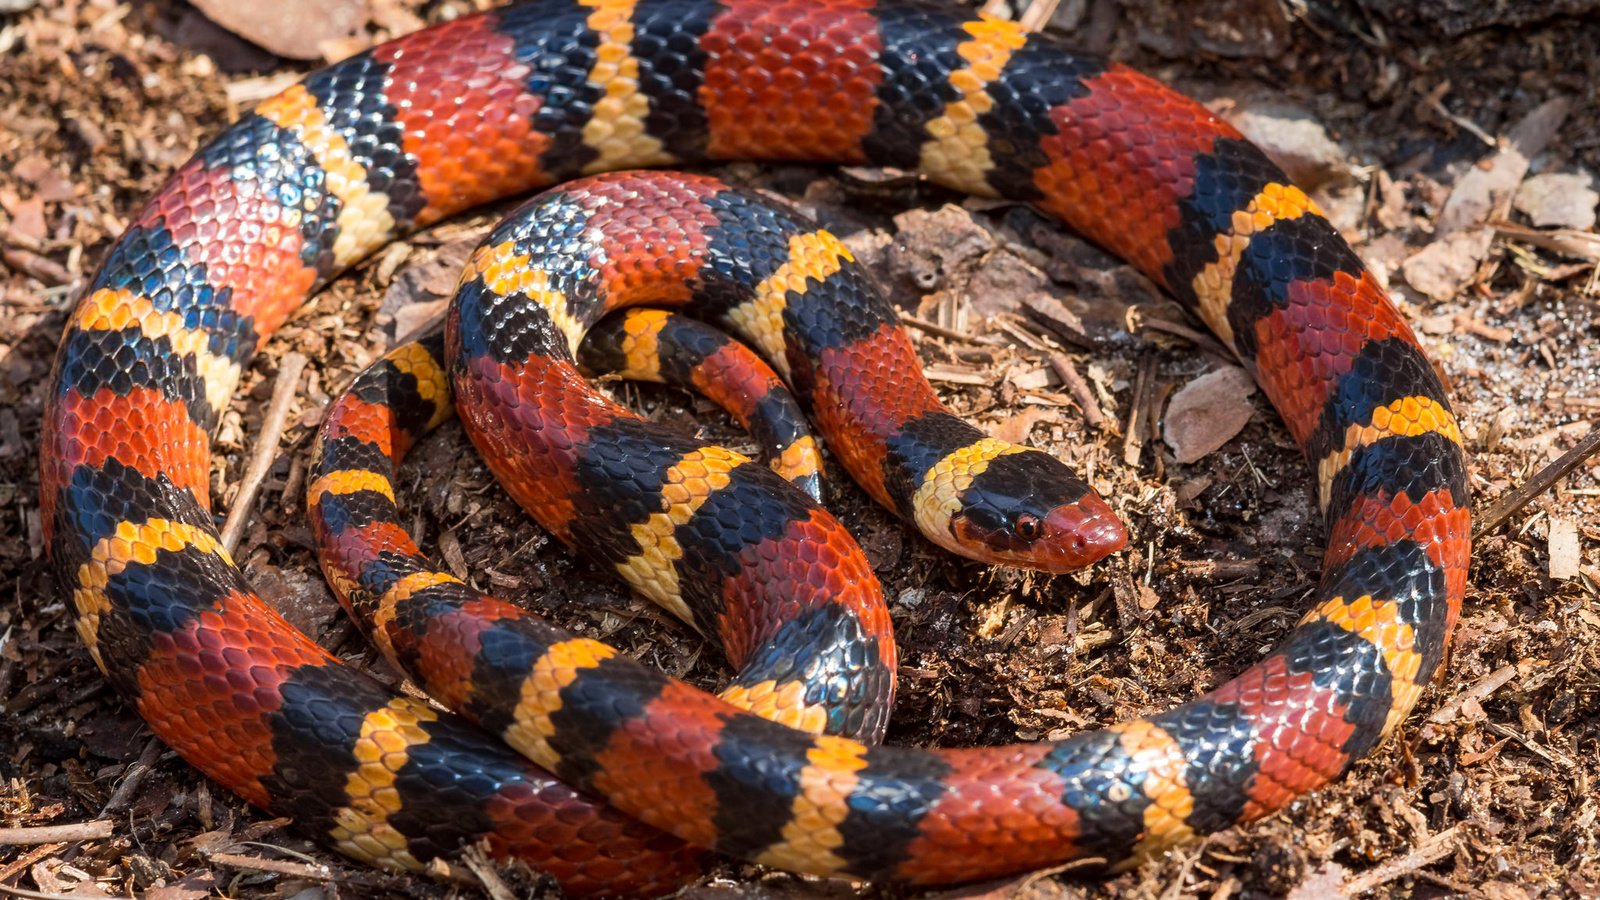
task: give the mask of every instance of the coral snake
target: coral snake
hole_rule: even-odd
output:
[[[225,130],[170,179],[117,242],[70,319],[58,354],[41,447],[42,511],[52,560],[94,661],[163,740],[217,782],[359,860],[411,870],[476,840],[551,874],[571,893],[660,894],[693,875],[705,848],[800,872],[927,883],[968,880],[1093,856],[1119,865],[1274,810],[1337,777],[1404,718],[1442,662],[1465,588],[1470,536],[1464,450],[1443,386],[1392,302],[1315,204],[1233,129],[1201,106],[1122,66],[1082,57],[1012,24],[903,0],[538,0],[420,30],[312,74]],[[1212,327],[1251,371],[1314,466],[1329,538],[1313,608],[1275,651],[1207,695],[1165,712],[1054,742],[949,750],[875,746],[893,689],[894,651],[878,585],[840,525],[769,468],[651,427],[582,386],[571,353],[600,310],[646,299],[680,307],[738,331],[784,377],[836,456],[866,490],[938,542],[979,558],[1058,570],[1089,563],[1122,542],[1105,506],[1046,454],[993,442],[936,406],[906,342],[837,239],[753,195],[701,177],[600,172],[734,158],[897,165],[961,191],[1031,203],[1135,264]],[[383,687],[300,634],[256,595],[219,541],[209,506],[209,437],[258,345],[328,279],[392,239],[493,198],[553,184],[480,246],[457,293],[447,338],[401,348],[359,378],[324,427],[309,503],[331,581],[379,643],[460,716]],[[467,430],[503,483],[542,523],[723,644],[741,673],[718,699],[435,573],[394,523],[393,460],[447,410],[451,383]],[[633,314],[578,355],[591,366],[693,382],[736,407],[740,384],[777,395],[765,375],[709,344],[666,335],[674,318]],[[745,406],[745,416],[783,424],[793,412]],[[767,442],[806,450],[800,432]]]

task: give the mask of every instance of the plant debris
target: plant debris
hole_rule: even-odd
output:
[[[1251,133],[1306,162],[1314,196],[1394,294],[1455,393],[1481,528],[1469,592],[1446,665],[1401,729],[1337,782],[1276,814],[1105,879],[1068,867],[953,892],[829,884],[722,862],[684,896],[1207,898],[1299,896],[1600,896],[1600,463],[1581,452],[1600,415],[1600,250],[1591,195],[1570,178],[1600,171],[1600,53],[1595,0],[1335,2],[1062,0],[1053,11],[1075,42],[1161,76],[1225,116],[1247,111]],[[1175,706],[1257,661],[1296,622],[1320,570],[1321,524],[1311,469],[1260,400],[1231,400],[1233,426],[1194,444],[1183,421],[1193,384],[1235,359],[1148,279],[1024,206],[961,198],[894,171],[741,163],[711,171],[789,199],[817,217],[883,278],[942,397],[964,418],[1052,451],[1085,476],[1130,524],[1130,549],[1083,574],[1052,578],[962,562],[911,533],[830,467],[829,505],[862,543],[890,601],[903,666],[890,743],[960,747],[1059,737]],[[329,36],[317,12],[291,16],[272,3],[251,7],[284,41],[230,23],[251,45],[178,0],[0,0],[0,585],[0,837],[0,890],[74,896],[440,898],[496,891],[553,896],[524,874],[462,859],[427,876],[393,876],[354,865],[212,785],[159,743],[109,687],[74,634],[72,609],[44,565],[36,455],[49,369],[69,308],[141,204],[202,142],[306,69],[271,54],[324,60],[487,4],[474,0],[366,0]],[[312,299],[262,350],[225,415],[213,448],[217,512],[241,511],[240,561],[261,593],[333,651],[395,684],[338,610],[316,569],[301,500],[311,436],[331,396],[394,341],[434,321],[464,253],[511,203],[450,221],[380,254]],[[417,447],[396,486],[423,546],[481,585],[701,687],[718,687],[726,668],[699,638],[545,535],[508,499],[453,424]],[[609,384],[621,401],[741,450],[753,444],[705,401],[654,385]],[[282,440],[259,450],[253,499],[240,488],[280,381],[291,381]],[[210,15],[247,9],[235,0],[205,0]],[[308,360],[303,376],[286,378],[290,353]]]

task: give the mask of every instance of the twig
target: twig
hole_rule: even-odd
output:
[[[1467,700],[1483,701],[1516,676],[1518,671],[1515,664],[1505,666],[1481,678],[1430,714],[1427,721],[1436,724],[1446,724],[1455,719]]]
[[[1600,449],[1600,426],[1593,426],[1587,435],[1570,450],[1538,472],[1522,485],[1500,498],[1478,517],[1474,531],[1474,538],[1480,538],[1496,530],[1508,519],[1550,488],[1557,481],[1567,475]]]
[[[956,331],[923,319],[912,314],[901,311],[900,320],[905,324],[934,335],[964,342],[971,343],[973,339],[971,335]]]
[[[1260,570],[1260,559],[1233,560],[1223,559],[1210,560],[1179,560],[1178,565],[1181,571],[1190,576],[1212,580],[1224,580],[1242,578],[1249,579],[1258,577]]]
[[[0,884],[0,893],[30,900],[81,900],[81,895],[44,892],[8,885]]]
[[[115,823],[109,819],[99,819],[90,821],[60,825],[8,828],[0,828],[0,846],[12,846],[103,839],[111,836]]]
[[[987,0],[980,11],[991,16],[1004,17],[1009,5],[1014,7],[1017,14],[1017,21],[1026,31],[1033,32],[1040,30],[1050,19],[1060,0],[1032,0],[1031,4],[1023,0],[1010,4],[1002,0]]]
[[[253,869],[259,871],[285,875],[323,882],[335,880],[336,874],[330,867],[322,864],[310,864],[287,860],[278,860],[221,852],[206,854],[209,860],[218,864],[235,868]]]
[[[1070,359],[1061,353],[1053,353],[1048,357],[1051,368],[1062,381],[1083,413],[1087,424],[1095,428],[1104,428],[1106,420],[1092,389],[1078,372]]]
[[[1046,294],[1036,294],[1023,299],[1021,309],[1024,318],[1064,343],[1084,350],[1095,351],[1100,345],[1083,330],[1082,322],[1058,301]]]
[[[1025,30],[1031,32],[1037,32],[1047,25],[1051,19],[1060,0],[1035,0],[1020,14],[1018,21]]]
[[[321,863],[273,859],[226,852],[211,852],[204,855],[208,860],[217,864],[234,868],[248,869],[323,882],[340,883],[385,890],[392,894],[405,882],[405,877],[374,870],[366,871],[335,867]],[[280,852],[295,853],[287,848],[262,844],[256,846],[268,846]],[[461,883],[460,877],[451,875],[447,867],[442,873]]]
[[[1549,763],[1560,763],[1570,769],[1577,767],[1577,762],[1571,758],[1552,748],[1542,746],[1536,743],[1526,736],[1504,725],[1494,722],[1489,722],[1486,726],[1487,730],[1504,738],[1508,738],[1516,742],[1525,749]]]
[[[1435,112],[1468,132],[1489,147],[1498,149],[1499,145],[1495,138],[1469,119],[1452,113],[1443,103],[1442,99],[1449,91],[1450,83],[1446,81],[1439,85],[1424,98],[1425,104]]]
[[[1494,220],[1487,223],[1500,235],[1517,239],[1542,248],[1592,262],[1600,261],[1600,235],[1573,229],[1533,229],[1502,220]]]
[[[1182,324],[1148,316],[1141,316],[1139,322],[1141,331],[1156,331],[1182,338],[1194,344],[1203,351],[1229,362],[1237,361],[1237,356],[1219,341],[1207,334]]]
[[[484,851],[479,846],[469,846],[464,849],[461,855],[462,864],[477,877],[485,891],[494,900],[515,900],[516,895],[500,876]]]
[[[990,321],[991,325],[1003,332],[1015,342],[1029,349],[1042,352],[1048,350],[1048,346],[1032,333],[1016,323],[1028,321],[1025,318],[1011,314],[1003,314],[993,317]]]
[[[0,224],[0,246],[9,246],[39,254],[47,252],[50,248],[43,241],[7,228],[4,224]]]
[[[1030,887],[1041,880],[1076,869],[1092,869],[1106,865],[1106,859],[1098,857],[1085,857],[1058,865],[1033,871],[1019,879],[1015,884],[1015,892],[1012,896],[1025,895]]]
[[[1136,378],[1133,396],[1125,429],[1122,449],[1124,462],[1131,467],[1137,467],[1145,440],[1142,427],[1141,415],[1147,402],[1146,392],[1153,366],[1152,358],[1147,354],[1141,358]]]
[[[1356,875],[1345,881],[1343,890],[1344,896],[1358,896],[1438,861],[1454,851],[1456,834],[1460,826],[1454,826],[1426,839],[1406,855]]]
[[[0,259],[17,272],[33,277],[49,285],[62,285],[74,281],[74,275],[64,267],[48,258],[24,249],[16,248],[7,248],[0,251]]]
[[[100,816],[109,816],[119,812],[126,806],[144,777],[153,767],[159,758],[162,745],[159,739],[152,737],[145,746],[139,758],[129,766],[122,781],[100,812]]]
[[[1182,853],[1183,859],[1179,873],[1171,881],[1161,895],[1161,900],[1175,900],[1181,893],[1194,867],[1205,851],[1206,843],[1203,841]]]
[[[276,455],[278,443],[285,426],[290,404],[295,395],[301,375],[307,361],[301,353],[289,352],[283,358],[274,388],[253,452],[241,481],[240,487],[223,529],[221,539],[223,545],[231,555],[236,549],[262,483]]]

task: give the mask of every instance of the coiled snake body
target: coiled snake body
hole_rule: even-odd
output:
[[[52,557],[95,661],[162,739],[217,781],[362,860],[409,869],[476,839],[551,873],[572,893],[667,891],[694,870],[698,846],[797,871],[921,882],[969,880],[1092,855],[1119,863],[1270,812],[1336,777],[1407,715],[1443,658],[1464,590],[1470,543],[1464,453],[1444,389],[1397,310],[1314,203],[1233,129],[1196,104],[1130,69],[1071,55],[1049,38],[942,7],[861,0],[538,0],[417,32],[312,74],[220,134],[174,176],[117,242],[69,323],[58,357],[42,445],[42,510]],[[453,662],[380,623],[392,656],[436,664],[430,689],[514,745],[543,770],[463,720],[392,692],[343,665],[264,605],[218,542],[209,508],[209,436],[253,351],[322,283],[389,240],[489,199],[602,171],[708,160],[775,158],[898,165],[960,190],[1030,202],[1132,262],[1201,317],[1250,368],[1314,466],[1330,536],[1314,607],[1281,647],[1210,694],[1167,712],[1056,742],[952,751],[870,746],[889,687],[894,658],[873,583],[856,605],[829,605],[847,581],[784,565],[763,576],[773,585],[812,580],[823,671],[876,670],[876,688],[819,692],[787,725],[760,717],[787,676],[782,660],[812,646],[759,615],[731,625],[720,600],[666,589],[660,553],[633,566],[705,631],[722,631],[734,659],[777,661],[728,704],[534,618],[427,620],[421,634],[442,640],[444,620],[479,658]],[[931,428],[914,456],[894,441],[938,410],[894,405],[915,393],[829,391],[828,373],[872,367],[877,353],[846,360],[875,324],[806,300],[844,258],[819,238],[793,234],[760,257],[766,301],[666,297],[733,322],[749,302],[744,330],[794,387],[853,476],[938,539],[1007,562],[1057,525],[1094,526],[1104,506],[1067,486],[1059,504],[979,516],[917,496],[944,460],[983,439]],[[480,602],[426,576],[364,531],[395,498],[349,474],[399,451],[422,422],[398,423],[378,404],[376,426],[325,434],[322,492],[311,497],[327,544],[352,530],[351,600],[381,611],[424,595],[456,611]],[[539,410],[552,381],[509,377],[557,352],[492,297],[574,292],[571,284],[497,281],[508,261],[481,255],[473,264],[489,331],[455,323],[450,355],[386,362],[387,386],[431,391],[448,367],[473,439],[485,447],[466,395]],[[727,235],[761,233],[731,195],[689,179],[704,195],[682,203],[666,234],[698,233],[686,274],[707,285]],[[796,547],[853,548],[798,492],[751,473],[796,505],[778,519]],[[533,469],[490,459],[525,504],[587,523],[573,492],[517,482]],[[522,667],[515,683],[483,681],[476,666],[513,632]],[[743,582],[768,532],[735,539],[712,529],[742,567],[718,577]],[[575,427],[569,448],[620,448],[599,417]],[[1086,563],[1121,541],[1112,527],[1047,569]],[[655,538],[631,530],[635,544],[595,546],[620,571]],[[613,248],[617,285],[652,256],[644,245]],[[577,192],[592,199],[632,177],[636,195],[649,176],[615,176]],[[694,476],[759,469],[715,459]],[[657,466],[685,473],[687,449]]]

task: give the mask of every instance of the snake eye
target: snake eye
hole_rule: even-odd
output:
[[[1034,541],[1039,537],[1042,529],[1041,520],[1036,516],[1029,514],[1022,514],[1017,517],[1014,526],[1015,534],[1026,541]]]

